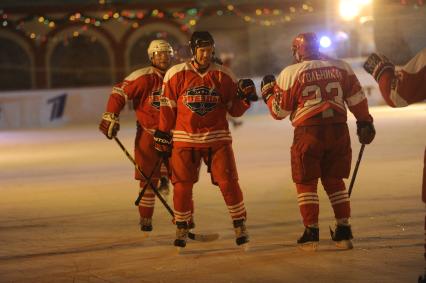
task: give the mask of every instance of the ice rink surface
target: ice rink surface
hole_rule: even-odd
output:
[[[69,126],[57,129],[2,131],[0,135],[0,282],[331,282],[417,282],[418,275],[423,275],[425,264],[423,256],[425,210],[421,198],[421,187],[423,160],[426,142],[426,104],[419,104],[402,109],[383,107],[371,108],[377,132],[376,141],[366,147],[352,195],[352,222],[355,248],[349,251],[338,251],[330,239],[328,228],[334,224],[331,207],[323,189],[319,185],[320,207],[320,246],[318,252],[304,252],[297,249],[295,242],[303,231],[290,170],[289,151],[294,131],[288,120],[276,121],[266,115],[245,116],[243,126],[232,130],[234,140],[233,145],[248,214],[248,230],[251,236],[250,249],[247,253],[236,247],[230,218],[219,190],[211,184],[204,165],[201,171],[201,178],[194,190],[196,232],[219,232],[221,237],[218,241],[205,243],[190,241],[182,254],[177,254],[173,244],[175,229],[167,212],[158,200],[154,217],[154,229],[149,238],[144,239],[139,229],[137,208],[133,205],[139,186],[133,179],[133,166],[114,142],[106,139],[97,129],[97,120],[90,125]],[[129,151],[133,151],[134,123],[123,123],[119,136]],[[354,168],[360,146],[355,135],[356,128],[354,120],[350,114],[349,124],[352,140]],[[173,202],[170,194],[167,202]]]

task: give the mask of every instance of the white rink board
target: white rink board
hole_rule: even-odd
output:
[[[101,116],[105,109],[108,98],[111,92],[111,86],[100,87],[69,89],[21,91],[0,92],[0,130],[24,128],[51,127],[55,127],[80,123],[90,123],[95,124],[99,122]],[[384,102],[379,92],[378,86],[374,79],[362,69],[361,63],[362,59],[357,59],[350,62],[364,89],[370,105],[382,105]],[[267,113],[267,109],[260,98],[259,103],[254,103],[246,115]],[[134,119],[130,102],[119,117],[126,119]],[[260,97],[260,87],[261,77],[255,77],[253,79],[257,88],[257,92]],[[59,111],[58,107],[63,107],[63,112]],[[67,98],[59,100],[65,96]]]

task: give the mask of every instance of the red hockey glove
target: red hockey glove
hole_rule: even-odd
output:
[[[154,134],[154,146],[160,156],[164,158],[168,158],[171,156],[172,142],[172,135],[168,133],[158,130],[156,130]]]
[[[119,119],[119,117],[114,113],[109,112],[106,112],[102,114],[102,119],[99,125],[99,130],[109,139],[111,139],[116,136],[120,128]]]
[[[376,53],[372,53],[367,59],[364,64],[363,66],[365,70],[373,76],[376,81],[379,81],[380,77],[383,73],[386,70],[390,70],[394,73],[395,68],[394,64],[391,63],[388,58],[383,55],[380,55]]]
[[[376,132],[374,126],[372,122],[364,121],[357,121],[357,133],[359,140],[360,143],[363,144],[369,144],[374,140]]]
[[[248,102],[253,101],[257,101],[258,99],[254,82],[250,79],[240,79],[238,82],[238,89],[237,94],[239,98],[247,101]]]
[[[273,96],[274,93],[273,90],[276,83],[276,80],[274,75],[267,75],[265,76],[264,76],[261,82],[261,87],[262,97],[265,103],[267,103],[267,102],[271,96]]]

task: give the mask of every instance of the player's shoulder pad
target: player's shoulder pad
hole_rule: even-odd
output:
[[[349,63],[343,60],[334,58],[328,58],[325,60],[320,60],[324,65],[324,67],[335,67],[346,72],[346,73],[350,75],[354,75],[354,73],[353,69]]]
[[[277,78],[277,84],[283,91],[290,89],[294,84],[297,78],[300,71],[303,67],[303,62],[300,63],[292,64],[284,68],[280,73]]]
[[[220,64],[215,63],[213,62],[210,67],[210,70],[213,71],[218,71],[223,73],[230,77],[232,81],[236,83],[237,82],[237,78],[230,68],[227,67]]]
[[[416,73],[425,68],[426,66],[426,48],[424,48],[413,57],[407,64],[402,67],[403,70],[408,73]]]
[[[355,74],[350,64],[347,62],[343,60],[330,57],[326,59],[309,61],[304,61],[308,63],[307,64],[306,67],[310,69],[329,67],[332,67],[337,68],[345,72],[350,75],[351,75]]]
[[[189,65],[187,65],[191,63],[187,62],[182,62],[184,63],[180,63],[173,66],[168,70],[164,76],[164,78],[163,82],[165,83],[178,73],[182,72],[183,71],[189,70],[191,69]]]
[[[337,59],[333,59],[332,62],[335,66],[344,70],[350,75],[354,75],[354,71],[353,69],[349,63],[343,60]]]
[[[145,75],[147,75],[155,73],[155,71],[154,67],[150,66],[142,68],[141,68],[134,71],[128,75],[125,79],[125,81],[132,81],[136,80],[141,77]]]

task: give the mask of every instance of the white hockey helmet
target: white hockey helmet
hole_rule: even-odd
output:
[[[173,49],[171,45],[166,41],[161,39],[157,39],[152,41],[151,42],[147,50],[148,56],[151,61],[155,52],[159,52],[164,51],[169,52],[172,57],[173,55]]]

